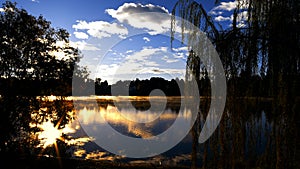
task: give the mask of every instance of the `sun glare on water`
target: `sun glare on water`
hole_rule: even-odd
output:
[[[49,120],[48,122],[44,122],[41,126],[41,128],[44,130],[40,133],[39,138],[44,148],[51,145],[56,143],[57,139],[61,139],[62,131],[53,126],[53,122],[52,124]]]

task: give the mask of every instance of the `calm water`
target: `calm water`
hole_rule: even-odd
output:
[[[199,144],[198,139],[199,133],[205,121],[210,105],[210,100],[206,99],[201,99],[200,110],[195,125],[189,124],[191,129],[189,133],[176,145],[167,151],[161,154],[146,158],[126,158],[126,152],[124,149],[123,155],[116,155],[109,152],[100,145],[103,138],[106,140],[112,139],[107,143],[113,147],[122,144],[122,140],[113,140],[115,134],[108,130],[109,126],[122,135],[128,136],[132,138],[146,139],[160,134],[169,129],[177,118],[179,124],[184,124],[188,122],[192,115],[191,111],[187,109],[182,109],[180,98],[172,97],[166,98],[152,98],[142,97],[81,97],[76,98],[70,98],[73,102],[76,108],[74,118],[66,128],[70,128],[64,134],[68,135],[71,139],[65,141],[72,145],[68,151],[74,158],[103,160],[107,160],[119,162],[140,163],[151,163],[154,165],[182,165],[213,168],[230,168],[233,166],[241,168],[250,168],[259,166],[265,168],[274,168],[282,165],[297,166],[296,146],[298,146],[296,134],[297,131],[295,113],[298,109],[297,104],[292,106],[276,105],[272,99],[240,99],[227,102],[221,121],[214,133],[205,143]],[[180,134],[180,130],[171,134],[175,137]]]

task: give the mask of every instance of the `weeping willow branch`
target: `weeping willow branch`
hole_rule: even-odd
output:
[[[232,17],[232,25],[223,30],[221,26],[214,22],[212,18],[205,10],[202,5],[192,0],[179,0],[175,5],[172,11],[171,37],[171,44],[173,43],[174,37],[178,31],[176,28],[180,22],[181,32],[181,40],[183,44],[186,41],[191,50],[198,51],[193,48],[202,46],[197,33],[199,29],[206,34],[215,47],[223,64],[227,79],[238,77],[249,79],[254,76],[267,79],[270,85],[271,95],[275,95],[280,91],[279,87],[284,85],[278,85],[282,82],[288,84],[295,84],[295,79],[300,75],[300,36],[299,32],[300,28],[300,0],[236,0],[236,7],[233,12]],[[243,19],[243,25],[237,24],[241,22],[241,15],[246,13],[247,17]],[[180,17],[180,21],[176,20],[176,15]]]

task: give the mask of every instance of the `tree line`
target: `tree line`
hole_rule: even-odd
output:
[[[161,77],[152,77],[149,79],[140,79],[136,78],[135,80],[128,80],[122,81],[120,80],[113,84],[109,85],[107,80],[101,81],[101,78],[96,78],[96,81],[91,80],[89,81],[90,85],[85,85],[88,86],[95,85],[95,92],[86,87],[86,91],[83,91],[82,94],[99,95],[111,95],[116,96],[120,95],[131,96],[149,96],[153,90],[158,89],[162,91],[166,96],[184,96],[184,88],[185,84],[184,80],[179,78],[168,80]],[[198,88],[199,94],[202,96],[210,96],[210,85],[208,79],[202,79],[199,83]]]

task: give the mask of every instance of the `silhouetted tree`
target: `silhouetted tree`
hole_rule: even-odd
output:
[[[70,45],[69,40],[69,33],[63,29],[55,29],[51,27],[51,23],[43,18],[42,16],[36,17],[28,14],[26,10],[17,8],[15,3],[8,1],[2,5],[4,10],[0,16],[0,43],[0,79],[8,79],[5,88],[1,90],[2,94],[11,94],[16,90],[7,90],[18,81],[21,82],[25,80],[40,82],[40,85],[47,85],[47,93],[55,92],[50,88],[54,88],[56,93],[62,94],[67,92],[66,87],[70,87],[73,74],[74,67],[81,57],[78,50]],[[34,92],[35,88],[31,88],[27,85],[27,90],[31,90]],[[50,86],[46,84],[55,82]],[[58,89],[58,85],[64,89]],[[81,68],[82,72],[85,70]],[[14,82],[13,79],[17,79]]]
[[[274,123],[281,123],[286,120],[294,121],[286,117],[287,112],[294,117],[294,113],[289,109],[289,105],[296,105],[297,96],[299,96],[300,58],[299,56],[300,46],[300,37],[299,33],[300,25],[300,0],[235,0],[237,5],[233,12],[232,19],[232,25],[224,30],[221,26],[216,23],[208,14],[202,5],[192,0],[178,0],[172,11],[173,16],[172,21],[172,41],[175,35],[176,20],[175,15],[179,15],[182,18],[181,31],[183,43],[187,39],[189,47],[194,51],[202,45],[197,36],[194,26],[204,32],[215,47],[223,64],[228,84],[228,94],[232,96],[264,96],[271,97],[275,100],[272,102],[274,110],[281,110],[272,112],[275,117]],[[267,168],[293,168],[298,165],[292,154],[287,151],[282,151],[289,149],[287,145],[283,146],[283,142],[289,140],[284,138],[294,138],[298,134],[286,132],[287,127],[277,127],[273,126],[273,131],[276,138],[272,139],[277,141],[270,141],[277,149],[273,152],[267,152],[268,158],[273,160]],[[237,114],[237,119],[232,118],[233,129],[237,135],[232,141],[230,148],[236,157],[229,163],[228,168],[245,168],[244,158],[246,150],[244,149],[246,140],[244,123],[239,114]],[[199,70],[192,70],[198,66],[199,62],[192,62],[193,57],[189,57],[187,61],[187,77],[198,74]],[[239,25],[240,16],[244,11],[248,14],[243,26]],[[204,168],[209,168],[207,158],[206,152],[204,156]],[[215,146],[212,158],[217,160],[218,152]],[[240,108],[238,104],[231,102],[227,104],[235,108]],[[210,167],[216,167],[217,163],[211,162]],[[294,126],[296,122],[292,122],[288,124]],[[253,161],[256,161],[257,157],[252,157]],[[224,149],[224,145],[221,145],[220,149]],[[192,26],[186,22],[185,21],[192,23]],[[197,137],[196,131],[193,136]],[[199,56],[202,53],[195,53]],[[221,167],[227,168],[226,165]],[[217,0],[216,4],[220,2]]]
[[[188,21],[205,33],[214,45],[219,54],[225,70],[226,78],[230,81],[229,86],[230,93],[240,93],[245,91],[239,90],[241,85],[236,78],[243,77],[242,82],[244,86],[252,82],[251,76],[261,76],[269,91],[268,95],[279,98],[288,97],[295,97],[296,86],[299,82],[300,60],[298,56],[300,51],[299,38],[299,18],[300,2],[296,0],[268,0],[264,1],[252,0],[247,1],[241,0],[236,0],[237,5],[233,12],[232,26],[224,30],[221,26],[214,22],[211,16],[208,15],[202,5],[192,0],[179,0],[173,8],[172,15],[178,15]],[[182,22],[182,37],[187,36],[188,44],[192,44],[197,42],[196,34],[189,24]],[[238,24],[242,12],[247,12],[248,17],[243,27]],[[249,87],[242,95],[253,93],[257,93],[258,91]],[[175,33],[175,17],[173,17],[172,26],[173,31],[172,37]],[[191,31],[189,34],[184,34],[187,29]]]
[[[87,77],[87,73],[86,69],[80,67],[73,73],[75,67],[81,56],[78,50],[70,45],[69,40],[69,33],[63,29],[55,29],[51,27],[51,23],[41,16],[37,17],[28,14],[26,10],[17,8],[15,3],[8,1],[2,4],[3,11],[0,12],[0,78],[1,82],[0,99],[0,128],[1,132],[0,141],[0,154],[6,156],[10,154],[15,156],[26,155],[31,155],[37,153],[35,148],[40,143],[35,138],[34,134],[42,129],[30,126],[40,124],[46,121],[51,121],[54,126],[63,127],[73,118],[72,113],[73,105],[66,101],[64,95],[70,94],[73,75],[83,79]],[[51,95],[49,94],[60,95],[55,101],[51,101],[44,95]]]

